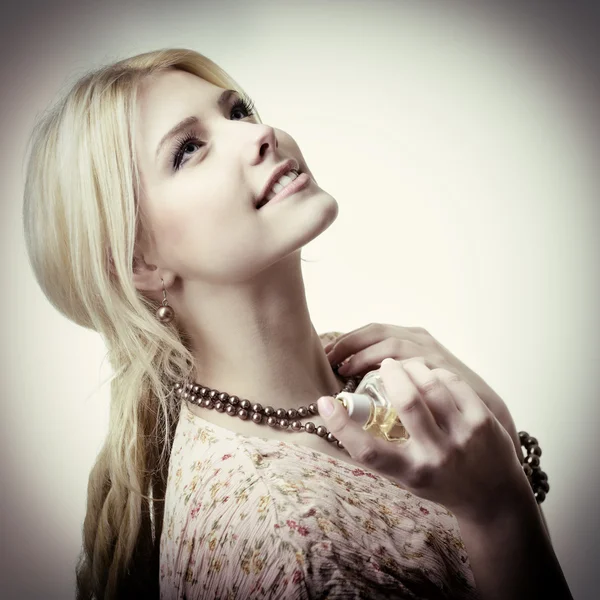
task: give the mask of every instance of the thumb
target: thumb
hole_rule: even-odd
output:
[[[347,411],[340,401],[330,396],[325,396],[318,399],[317,403],[320,415],[326,423],[327,428],[342,444],[353,458],[361,455],[361,451],[367,446],[373,446],[373,437],[363,429],[361,425],[351,419]]]

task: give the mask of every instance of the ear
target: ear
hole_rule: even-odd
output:
[[[164,279],[165,287],[169,287],[172,283],[174,278],[172,273],[164,271],[159,271],[156,265],[146,263],[142,255],[138,254],[133,258],[133,267],[132,280],[136,289],[141,292],[161,292]],[[116,274],[111,252],[107,249],[107,254],[109,269],[112,275]]]
[[[134,256],[133,265],[133,274],[132,278],[134,285],[138,291],[145,292],[159,292],[162,288],[161,276],[164,278],[159,272],[156,265],[146,263],[143,257],[139,256]]]

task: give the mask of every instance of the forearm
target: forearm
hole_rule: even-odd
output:
[[[559,563],[553,549],[536,502],[531,492],[530,498],[524,499],[511,510],[505,510],[484,522],[479,522],[466,518],[457,518],[464,544],[468,554],[478,593],[481,600],[530,600],[534,598],[552,598],[558,600],[573,600]]]

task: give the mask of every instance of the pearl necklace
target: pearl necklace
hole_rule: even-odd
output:
[[[232,417],[236,416],[243,420],[251,419],[254,423],[259,424],[264,422],[271,427],[286,429],[290,427],[293,431],[314,434],[325,439],[340,449],[344,449],[342,443],[322,425],[317,427],[313,422],[301,423],[300,419],[312,415],[319,415],[317,402],[311,403],[308,407],[302,406],[296,409],[274,408],[270,406],[263,407],[260,403],[252,403],[246,399],[241,399],[237,396],[206,387],[194,382],[188,383],[176,383],[173,390],[175,394],[192,403],[204,408],[213,409],[221,413],[225,412]],[[353,393],[361,379],[360,375],[347,378],[345,385],[340,392],[346,392]],[[334,373],[339,376],[338,371],[340,364],[333,367]]]

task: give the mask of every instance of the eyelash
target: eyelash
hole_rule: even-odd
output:
[[[192,141],[199,142],[198,138],[191,132],[187,132],[176,139],[175,146],[171,154],[171,162],[174,170],[178,170],[182,159],[182,151],[188,143]],[[241,96],[230,109],[230,114],[237,110],[242,110],[246,113],[248,117],[255,115],[254,109],[256,104],[247,96]]]

